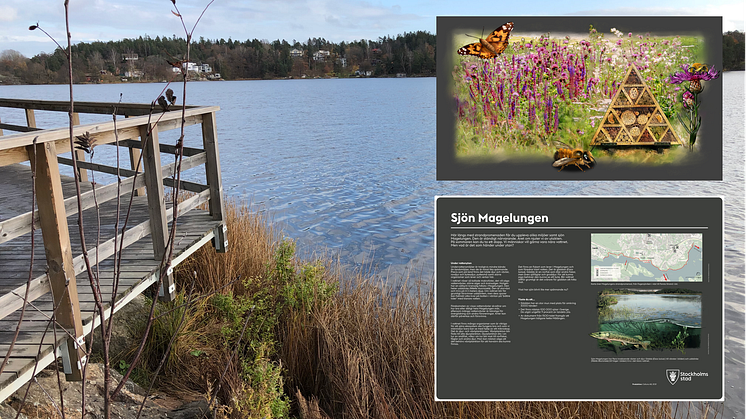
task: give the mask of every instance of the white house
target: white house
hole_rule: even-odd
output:
[[[183,64],[188,72],[200,72],[196,63],[192,62],[187,62]]]
[[[330,55],[330,51],[324,50],[320,50],[315,53],[313,57],[315,61],[324,61]]]
[[[290,52],[291,57],[302,57],[303,55],[303,51],[295,48],[293,48]]]

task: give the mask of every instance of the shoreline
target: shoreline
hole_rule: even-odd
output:
[[[404,77],[397,77],[396,75],[374,76],[340,76],[332,77],[328,76],[322,77],[287,77],[265,78],[244,78],[212,80],[188,80],[188,82],[210,82],[233,81],[260,81],[283,80],[304,80],[337,79],[380,79],[413,78],[432,78],[437,76],[431,75],[418,74],[416,75],[407,75]],[[126,84],[140,84],[163,83],[169,81],[147,80],[137,81],[112,81],[90,82],[83,82],[73,83],[73,85],[96,85],[101,84],[105,85]],[[27,84],[16,84],[4,83],[0,80],[0,86],[34,86],[57,85],[62,85],[67,86],[67,83],[49,83]],[[181,83],[183,80],[172,80],[171,83]]]

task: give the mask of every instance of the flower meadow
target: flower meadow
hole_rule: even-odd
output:
[[[614,27],[609,34],[601,34],[591,26],[588,36],[583,39],[555,39],[546,34],[534,39],[512,37],[510,48],[494,59],[485,60],[474,57],[457,57],[453,73],[457,106],[456,139],[458,156],[492,154],[512,151],[545,154],[556,149],[554,142],[558,140],[574,147],[588,147],[596,130],[597,124],[604,114],[631,64],[635,65],[677,133],[685,133],[673,115],[681,109],[683,88],[669,82],[669,77],[685,63],[695,62],[702,52],[703,39],[692,37],[656,37],[649,34],[624,33]]]

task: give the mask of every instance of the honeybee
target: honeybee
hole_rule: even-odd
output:
[[[583,150],[582,148],[574,148],[560,141],[555,141],[555,144],[558,148],[554,155],[554,160],[553,167],[560,167],[560,171],[570,165],[574,165],[582,171],[584,171],[581,166],[585,166],[588,168],[592,168],[595,164],[595,160],[590,151]]]

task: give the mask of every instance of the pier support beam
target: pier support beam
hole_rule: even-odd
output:
[[[215,116],[215,112],[202,114],[202,123],[203,145],[207,157],[206,164],[206,180],[210,190],[209,212],[213,220],[218,220],[223,222],[222,227],[217,228],[215,232],[214,246],[217,252],[221,253],[225,253],[228,245],[227,230],[225,223],[225,214],[220,166]]]
[[[54,141],[27,147],[32,168],[35,172],[35,181],[37,204],[47,263],[49,279],[54,301],[56,323],[65,329],[69,335],[66,347],[66,355],[70,368],[66,368],[66,379],[72,381],[82,381],[81,369],[85,361],[85,354],[81,344],[84,336],[77,290],[71,245],[57,158],[57,153]]]
[[[147,125],[140,128],[140,136],[143,147],[143,164],[152,240],[155,260],[162,260],[166,252],[166,247],[168,240],[168,230],[161,163],[160,150],[157,125],[151,124],[150,134]],[[166,301],[172,301],[175,296],[175,286],[170,268],[162,280],[162,288],[159,293]]]

